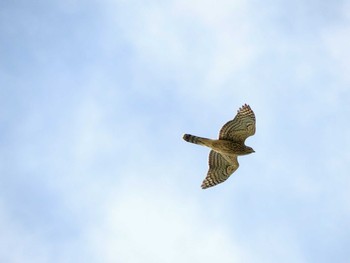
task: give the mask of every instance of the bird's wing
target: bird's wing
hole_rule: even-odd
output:
[[[206,188],[214,186],[225,181],[232,173],[238,169],[239,165],[238,161],[237,160],[237,156],[234,155],[230,156],[223,155],[212,150],[211,150],[209,154],[209,169],[206,177],[201,185],[202,189],[206,189]]]
[[[246,138],[255,134],[256,126],[256,121],[254,112],[251,109],[249,105],[245,104],[239,109],[237,114],[234,119],[226,123],[221,129],[219,135],[219,139],[234,140],[232,141],[245,142]]]

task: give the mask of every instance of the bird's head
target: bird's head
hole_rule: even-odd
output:
[[[256,151],[252,150],[254,149],[248,146],[246,146],[245,151],[247,154],[253,153]]]

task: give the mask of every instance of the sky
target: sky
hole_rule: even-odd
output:
[[[165,0],[159,1],[93,0],[11,1],[5,0],[0,3],[0,263],[63,263],[84,262],[89,263],[220,262],[225,263],[324,262],[343,263],[350,262],[350,152],[350,74],[350,1],[224,0]],[[207,172],[208,149],[182,141],[182,134],[187,133],[216,139],[221,126],[232,118],[244,103],[249,104],[257,116],[256,133],[245,142],[255,150],[255,154],[239,157],[240,168],[224,183],[204,191],[199,187]]]

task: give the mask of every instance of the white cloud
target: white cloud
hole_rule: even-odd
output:
[[[207,99],[212,98],[221,92],[227,92],[227,82],[251,65],[260,51],[260,47],[253,42],[254,26],[255,21],[248,14],[250,9],[241,1],[206,1],[198,3],[190,1],[165,1],[161,4],[149,3],[138,4],[117,2],[113,4],[116,15],[111,10],[111,14],[126,40],[132,46],[134,53],[133,61],[135,73],[140,70],[145,70],[151,77],[168,81],[174,81],[178,92],[191,96],[195,95]],[[159,86],[155,85],[147,88],[147,92],[159,92]],[[143,83],[137,82],[138,87],[142,87]],[[140,76],[134,75],[136,79]]]
[[[115,188],[117,194],[108,202],[105,212],[103,221],[97,226],[93,227],[89,237],[91,249],[103,256],[104,262],[198,262],[211,262],[215,261],[226,262],[246,262],[243,250],[230,235],[230,231],[220,222],[216,222],[205,217],[205,213],[201,212],[195,200],[178,196],[170,193],[161,184],[149,181],[133,183],[129,180],[124,185],[123,189]]]
[[[332,58],[336,69],[341,68],[343,74],[326,76],[340,85],[333,90],[322,84],[324,74],[329,68],[327,57],[318,60],[322,48],[313,48],[319,39],[303,39],[296,37],[287,37],[274,28],[264,31],[265,25],[272,26],[270,17],[254,17],[260,10],[241,1],[165,1],[161,2],[109,1],[106,16],[98,19],[98,45],[92,39],[83,39],[93,47],[102,47],[111,57],[93,60],[76,76],[75,72],[79,64],[67,68],[66,80],[52,82],[51,75],[32,75],[32,78],[40,78],[42,86],[50,86],[60,95],[69,99],[58,102],[38,88],[32,101],[38,118],[31,118],[31,113],[22,111],[23,118],[29,121],[15,123],[16,147],[23,143],[28,150],[13,149],[11,174],[30,170],[30,179],[45,199],[47,192],[53,192],[63,221],[60,229],[79,228],[71,240],[66,232],[60,241],[46,233],[27,226],[7,208],[2,209],[0,224],[7,230],[0,240],[8,250],[4,252],[5,257],[23,262],[37,261],[77,262],[81,254],[86,262],[196,262],[302,262],[309,249],[303,241],[321,230],[322,223],[318,223],[320,206],[335,207],[333,217],[323,216],[325,224],[335,224],[342,213],[348,214],[346,185],[350,184],[346,176],[348,155],[345,148],[340,150],[334,139],[344,137],[349,129],[341,101],[346,99],[346,82],[348,78],[347,23],[324,31],[324,42]],[[215,137],[219,127],[235,114],[237,108],[248,99],[259,118],[257,134],[246,142],[258,151],[256,155],[242,158],[240,170],[223,185],[213,190],[202,191],[199,187],[207,168],[207,150],[186,144],[180,139],[183,132],[201,131],[199,135]],[[331,185],[335,187],[342,184],[339,195],[328,195],[328,203],[323,204],[324,191]],[[46,205],[32,201],[40,213],[36,218],[47,215]],[[78,2],[71,1],[62,8],[80,13]],[[39,252],[28,259],[24,258],[28,250]],[[310,218],[304,225],[303,212]],[[77,45],[72,45],[69,54],[74,53]],[[335,180],[330,176],[335,170],[338,174]],[[312,233],[302,233],[315,225]],[[26,253],[14,254],[18,247]],[[59,250],[66,251],[61,257],[57,256]],[[13,180],[21,180],[24,176],[15,176]],[[336,158],[327,156],[336,151]],[[328,111],[329,104],[337,106]],[[314,238],[313,243],[323,246]],[[28,82],[23,78],[22,86]],[[75,40],[67,37],[66,42]],[[295,21],[292,16],[286,20]],[[280,14],[278,8],[273,11]]]
[[[342,79],[350,82],[349,74],[348,73],[350,69],[350,52],[349,48],[350,44],[350,20],[341,26],[337,25],[336,27],[333,26],[325,30],[323,38],[326,48],[330,55],[333,59],[333,74],[339,74]]]

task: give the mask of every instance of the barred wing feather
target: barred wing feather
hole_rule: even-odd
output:
[[[251,109],[249,105],[245,104],[239,109],[237,114],[234,119],[228,122],[224,125],[220,131],[219,135],[219,139],[230,140],[241,142],[245,142],[246,138],[255,134],[256,126],[256,121],[254,112]]]
[[[204,189],[214,186],[225,181],[232,173],[238,169],[239,165],[237,160],[237,156],[223,156],[223,155],[212,150],[211,150],[209,154],[209,169],[206,177],[203,182],[201,186]]]

